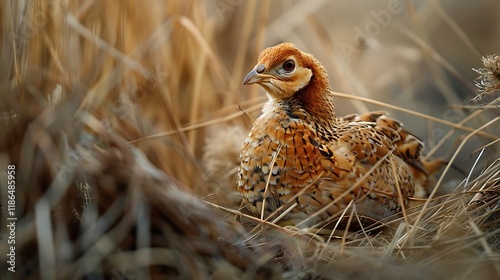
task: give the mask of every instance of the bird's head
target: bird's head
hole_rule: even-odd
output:
[[[315,92],[325,92],[330,90],[327,74],[324,68],[312,55],[303,52],[296,48],[293,44],[286,43],[267,48],[260,53],[257,65],[244,77],[243,85],[258,84],[272,97],[279,100],[291,97],[306,88],[310,91]]]

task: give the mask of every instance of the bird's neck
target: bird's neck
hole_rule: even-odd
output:
[[[336,116],[333,98],[331,95],[331,91],[329,91],[315,96],[309,93],[308,96],[304,96],[304,101],[301,100],[301,103],[304,109],[314,118],[328,122],[331,122]]]
[[[332,123],[332,120],[336,118],[333,99],[330,92],[327,92],[316,96],[309,94],[306,96],[297,95],[287,99],[276,100],[269,95],[269,100],[265,105],[263,109],[263,115],[267,115],[269,117],[274,117],[276,112],[285,112],[289,117],[302,119],[311,121],[319,125],[325,124],[327,126]]]
[[[331,122],[336,116],[334,102],[333,97],[330,86],[327,76],[322,76],[314,75],[311,79],[308,85],[295,94],[294,93],[294,98],[296,98],[304,109],[306,111],[313,117],[321,121]]]

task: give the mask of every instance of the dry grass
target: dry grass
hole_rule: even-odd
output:
[[[500,196],[498,56],[485,57],[483,67],[480,55],[498,52],[496,38],[500,28],[495,1],[483,0],[485,7],[467,7],[471,19],[448,3],[415,5],[407,1],[387,24],[379,24],[380,31],[373,37],[354,36],[356,26],[362,29],[374,21],[373,14],[388,8],[385,0],[360,8],[345,1],[288,2],[211,0],[207,1],[97,1],[37,0],[33,1],[3,1],[0,5],[1,18],[0,105],[0,165],[3,172],[10,163],[16,165],[16,273],[6,271],[7,232],[2,231],[2,274],[9,279],[62,279],[85,278],[138,279],[166,277],[192,279],[366,278],[491,279],[500,277]],[[429,198],[397,220],[386,224],[383,231],[337,231],[319,235],[314,230],[280,226],[242,214],[234,184],[239,146],[265,99],[256,87],[242,88],[241,79],[253,65],[260,49],[281,41],[292,41],[317,56],[325,64],[334,83],[340,115],[374,108],[391,112],[426,141],[431,157],[446,157],[450,162],[429,190]],[[1,176],[2,226],[7,220],[7,176]],[[475,98],[473,67],[479,70],[480,98]],[[349,208],[345,214],[356,219]],[[473,18],[477,26],[466,23]],[[240,215],[243,225],[233,217]]]

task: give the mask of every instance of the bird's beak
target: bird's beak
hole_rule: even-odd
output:
[[[260,83],[267,82],[275,77],[271,75],[263,73],[265,68],[264,64],[259,64],[253,68],[246,76],[244,79],[243,84],[246,85],[256,84]]]

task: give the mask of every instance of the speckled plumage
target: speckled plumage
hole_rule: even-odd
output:
[[[351,202],[355,203],[357,214],[369,219],[380,220],[401,211],[402,203],[406,205],[409,197],[414,195],[415,186],[424,182],[427,174],[433,172],[439,164],[424,162],[420,156],[423,145],[420,140],[403,129],[401,123],[388,117],[382,112],[373,112],[361,115],[354,114],[342,118],[336,117],[333,100],[326,70],[312,55],[302,52],[288,42],[264,50],[259,57],[259,62],[244,80],[244,84],[258,84],[263,87],[269,97],[262,114],[255,122],[241,150],[241,163],[237,185],[249,210],[256,215],[266,217],[281,207],[281,212],[293,205],[293,209],[282,220],[297,223],[311,216],[309,224],[313,225],[330,217],[338,216]]]

